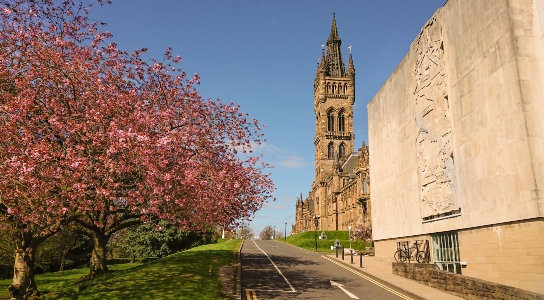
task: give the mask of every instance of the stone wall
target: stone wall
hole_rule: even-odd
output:
[[[520,221],[474,229],[463,230],[458,232],[459,237],[461,260],[467,262],[467,267],[463,269],[463,274],[472,277],[480,278],[503,284],[537,292],[544,293],[544,222],[534,220],[532,221]]]
[[[537,7],[534,1],[483,0],[479,1],[449,0],[423,27],[404,59],[368,105],[369,121],[369,150],[372,157],[370,173],[372,184],[373,227],[375,240],[475,227],[526,219],[544,217],[544,114],[544,58]]]
[[[428,21],[410,46],[410,50],[369,104],[369,152],[372,157],[370,172],[372,183],[372,225],[377,257],[390,259],[392,249],[398,240],[409,240],[413,237],[451,231],[459,232],[460,257],[468,266],[464,274],[486,280],[541,292],[544,288],[544,275],[540,270],[544,269],[543,232],[544,224],[544,86],[544,0],[449,0]]]
[[[449,292],[450,293],[465,299],[489,299],[512,300],[530,299],[531,300],[544,300],[544,294],[537,293],[478,279],[439,270],[432,264],[420,264],[392,263],[393,274],[417,281],[428,286]]]
[[[544,222],[537,220],[527,220],[458,231],[461,260],[467,265],[462,270],[463,275],[469,276],[540,293],[544,293],[544,274],[543,270],[544,260]],[[397,248],[397,242],[410,241],[410,245],[416,240],[422,240],[429,239],[429,236],[422,236],[406,237],[384,240],[375,242],[376,253],[380,253],[382,260],[394,262],[393,255]]]

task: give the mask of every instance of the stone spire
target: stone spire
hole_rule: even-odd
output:
[[[348,71],[347,69],[348,76],[353,77],[355,76],[355,70],[353,62],[352,54],[351,49],[351,45],[350,48],[350,54],[348,64]]]
[[[340,47],[342,42],[338,35],[338,31],[336,25],[335,15],[333,12],[333,17],[329,39],[327,41],[327,51],[326,60],[327,76],[340,77],[345,77],[346,73]]]
[[[325,64],[326,62],[324,50],[324,45],[322,45],[322,53],[320,61],[319,68],[320,71],[324,71],[326,70],[326,66]]]

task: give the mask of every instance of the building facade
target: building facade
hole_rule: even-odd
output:
[[[372,219],[375,253],[380,259],[392,260],[399,243],[426,239],[431,246],[431,260],[438,268],[497,283],[537,292],[544,293],[544,33],[544,0],[448,0],[423,27],[420,33],[412,43],[408,53],[368,105],[370,153],[372,157]]]
[[[321,58],[316,73],[314,84],[315,135],[314,141],[315,151],[315,179],[312,184],[311,190],[304,200],[301,194],[296,203],[296,222],[293,228],[293,233],[311,230],[348,230],[348,226],[370,226],[370,201],[369,161],[368,148],[364,143],[354,154],[354,137],[353,107],[355,100],[355,71],[350,47],[350,53],[347,68],[342,57],[341,46],[342,42],[338,35],[335,16],[333,18],[330,34],[326,44],[326,52],[323,44]],[[315,228],[315,218],[319,224]]]

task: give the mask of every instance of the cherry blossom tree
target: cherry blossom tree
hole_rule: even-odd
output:
[[[248,219],[271,197],[274,187],[269,174],[264,173],[269,166],[259,161],[261,157],[252,153],[251,145],[260,143],[263,137],[258,121],[241,112],[237,105],[202,99],[194,87],[200,82],[197,74],[189,78],[177,65],[182,61],[167,49],[163,61],[145,60],[141,56],[145,49],[129,53],[119,50],[114,43],[106,43],[112,34],[100,31],[98,23],[90,22],[87,16],[88,7],[67,0],[56,6],[54,0],[6,0],[1,2],[0,75],[0,225],[10,229],[17,246],[15,258],[15,275],[9,292],[13,298],[25,298],[37,291],[33,273],[34,253],[37,246],[69,222],[76,222],[94,242],[89,277],[106,272],[106,245],[112,234],[120,230],[156,217],[178,225],[183,229],[200,230],[212,225],[228,226],[239,220]]]
[[[67,154],[64,139],[69,136],[68,127],[63,129],[56,116],[61,116],[66,113],[59,104],[66,103],[66,98],[74,94],[66,89],[66,74],[74,73],[71,63],[77,65],[82,57],[77,55],[78,51],[85,52],[86,47],[77,47],[75,43],[85,41],[76,25],[79,21],[81,27],[91,29],[97,25],[87,24],[74,14],[69,14],[68,3],[53,9],[50,1],[2,1],[0,5],[1,18],[0,41],[0,133],[1,138],[0,145],[0,225],[10,232],[15,248],[14,277],[9,290],[12,297],[16,299],[25,298],[37,292],[34,276],[35,249],[46,239],[58,231],[62,225],[70,221],[68,214],[71,199],[70,192],[72,170],[67,165]]]
[[[359,225],[351,232],[350,240],[354,241],[355,240],[361,240],[368,243],[372,243],[372,228]]]

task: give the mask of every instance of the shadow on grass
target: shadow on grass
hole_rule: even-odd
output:
[[[207,250],[205,251],[189,251],[176,254],[122,271],[112,272],[84,282],[69,284],[56,293],[51,292],[46,299],[230,299],[221,294],[221,285],[218,273],[219,267],[231,264],[232,250]]]

